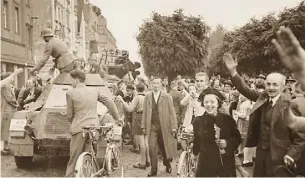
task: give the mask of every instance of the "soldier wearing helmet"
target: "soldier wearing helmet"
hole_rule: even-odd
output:
[[[43,57],[36,66],[32,69],[31,69],[29,73],[32,74],[36,71],[38,71],[45,65],[51,55],[54,59],[55,66],[60,72],[61,73],[67,73],[74,69],[76,67],[76,63],[74,61],[76,60],[75,56],[69,53],[66,44],[62,41],[58,39],[54,38],[54,34],[53,34],[52,30],[47,28],[41,31],[41,35],[46,43]]]

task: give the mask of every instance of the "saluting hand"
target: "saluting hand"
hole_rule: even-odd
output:
[[[290,29],[282,26],[277,32],[277,36],[278,40],[274,39],[273,38],[272,42],[276,49],[283,64],[293,72],[298,72],[305,71],[305,50],[301,47],[300,43]]]
[[[238,65],[236,60],[234,60],[230,53],[225,53],[223,57],[223,61],[224,61],[226,67],[230,73],[232,77],[236,72],[237,66]]]

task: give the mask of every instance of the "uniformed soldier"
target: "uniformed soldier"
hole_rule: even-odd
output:
[[[32,69],[31,69],[29,73],[32,74],[36,71],[38,71],[45,65],[51,55],[54,59],[55,66],[60,72],[61,73],[67,73],[74,69],[76,66],[76,62],[75,64],[76,57],[68,52],[68,49],[64,42],[58,39],[54,38],[54,34],[53,34],[52,30],[47,28],[41,31],[41,35],[46,43],[43,57],[41,61]]]

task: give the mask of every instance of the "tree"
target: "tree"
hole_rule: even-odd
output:
[[[224,39],[226,31],[225,30],[223,26],[219,25],[218,25],[215,30],[211,33],[208,47],[209,51],[209,55],[208,60],[206,67],[209,75],[211,76],[218,72],[220,71],[215,70],[215,68],[217,61],[217,56],[220,51],[223,44]],[[216,69],[218,69],[217,67]]]
[[[249,75],[257,75],[261,73],[265,74],[276,71],[288,74],[289,72],[278,59],[275,49],[271,43],[271,40],[276,37],[276,32],[280,26],[287,26],[292,29],[293,32],[300,41],[302,46],[305,47],[305,6],[304,1],[297,6],[297,7],[285,9],[277,16],[271,13],[265,16],[261,19],[252,19],[242,27],[230,32],[227,32],[224,38],[224,42],[215,60],[211,65],[213,67],[218,68],[220,74],[225,75],[221,61],[222,57],[225,52],[231,52],[234,57],[238,60],[238,70],[242,73],[246,73]]]
[[[181,9],[175,11],[173,15],[169,16],[164,16],[154,12],[151,19],[146,20],[139,29],[139,34],[137,35],[137,39],[140,48],[139,52],[141,56],[145,74],[148,76],[158,76],[163,77],[167,76],[171,80],[177,76],[175,75],[193,75],[196,71],[204,69],[208,53],[207,45],[209,39],[207,35],[211,28],[205,23],[201,17],[185,16]]]

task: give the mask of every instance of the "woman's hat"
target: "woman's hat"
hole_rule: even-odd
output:
[[[229,80],[227,80],[222,83],[225,85],[230,85],[232,88],[234,86],[232,82]]]
[[[199,100],[202,102],[205,96],[206,95],[211,94],[216,95],[222,102],[225,98],[221,93],[221,92],[216,89],[212,88],[208,88],[204,90],[203,90],[198,99]]]

